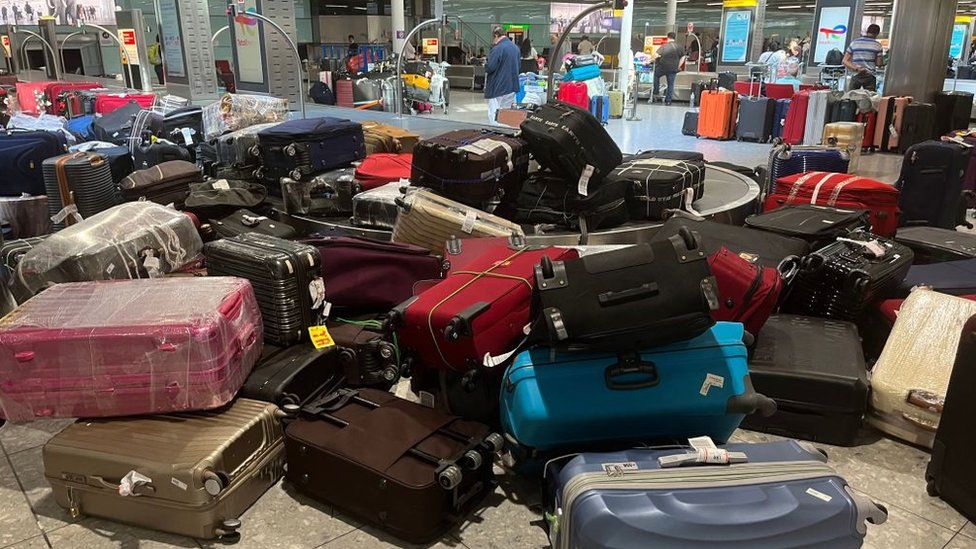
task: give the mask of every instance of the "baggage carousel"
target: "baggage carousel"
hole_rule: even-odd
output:
[[[706,164],[705,188],[703,197],[692,205],[703,216],[717,222],[741,226],[747,217],[755,212],[760,192],[760,186],[748,176],[723,168]],[[611,229],[587,233],[585,240],[579,232],[553,231],[541,226],[524,226],[528,242],[535,244],[562,245],[626,245],[649,241],[662,223],[648,221],[630,223]],[[332,116],[356,120],[373,120],[401,127],[414,132],[425,138],[458,129],[490,129],[507,133],[516,133],[514,128],[473,124],[429,117],[404,115],[401,119],[391,113],[315,105],[308,108],[308,116]],[[306,232],[327,235],[355,235],[388,240],[392,234],[386,230],[355,226],[349,218],[329,218],[287,214],[276,204],[276,217]]]

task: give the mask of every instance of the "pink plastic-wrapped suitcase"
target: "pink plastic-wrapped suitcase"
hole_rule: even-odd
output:
[[[0,417],[16,422],[42,417],[97,417],[163,413],[210,409],[228,403],[242,385],[262,351],[262,323],[253,288],[247,280],[230,277],[205,277],[70,283],[54,285],[0,319]]]

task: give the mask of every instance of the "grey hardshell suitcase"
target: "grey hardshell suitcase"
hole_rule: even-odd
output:
[[[887,520],[887,509],[855,491],[827,463],[826,455],[807,443],[792,440],[753,444],[729,444],[717,448],[708,440],[693,440],[693,448],[642,449],[610,453],[584,453],[548,462],[543,503],[553,549],[654,548],[711,549],[726,547],[757,549],[801,547],[860,548],[869,524],[881,524]]]
[[[216,151],[219,164],[230,167],[257,166],[260,162],[260,154],[257,134],[262,130],[276,126],[279,122],[253,125],[221,136],[216,140]]]

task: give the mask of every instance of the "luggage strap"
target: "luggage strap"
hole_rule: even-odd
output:
[[[802,176],[793,184],[788,197],[787,202],[790,203],[794,200],[799,192],[807,182],[820,175],[824,175],[820,182],[816,186],[810,203],[815,204],[818,193],[820,188],[834,173],[823,174],[823,172],[810,172]]]
[[[531,290],[533,286],[527,279],[510,275],[506,275],[493,272],[495,270],[525,252],[527,248],[523,248],[516,251],[511,255],[497,262],[489,268],[482,272],[470,271],[458,271],[451,274],[464,274],[473,275],[473,278],[460,286],[437,303],[428,311],[427,320],[427,324],[430,336],[435,348],[443,363],[449,368],[453,369],[452,365],[446,358],[439,344],[438,336],[435,332],[433,325],[433,313],[441,306],[476,282],[483,278],[490,277],[508,279],[524,282]]]
[[[55,217],[60,218],[57,222],[64,221],[65,225],[72,225],[78,220],[77,209],[75,204],[73,192],[69,189],[66,167],[67,162],[74,159],[83,157],[88,153],[76,152],[58,158],[55,163],[55,169],[60,198],[62,209]]]
[[[359,390],[349,389],[339,389],[315,400],[302,407],[302,411],[311,415],[317,416],[323,413],[331,413],[343,407],[359,394]]]
[[[856,180],[860,179],[860,176],[855,175],[839,183],[833,190],[827,202],[827,205],[833,207],[836,203],[841,193],[845,187]]]

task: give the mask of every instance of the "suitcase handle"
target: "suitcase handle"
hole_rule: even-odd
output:
[[[240,294],[236,294],[230,299],[223,302],[217,311],[228,320],[235,320],[239,315],[243,306],[243,298]]]
[[[490,309],[490,303],[481,301],[483,302],[477,302],[453,316],[444,330],[444,336],[447,341],[456,341],[461,336],[472,336],[472,322],[479,316]]]
[[[621,356],[618,363],[605,368],[605,384],[609,390],[635,390],[655,386],[660,382],[655,363],[642,360],[637,353]]]
[[[634,288],[615,292],[611,291],[602,293],[598,295],[598,301],[601,306],[608,307],[615,306],[655,296],[659,294],[659,288],[656,282],[648,282]]]

